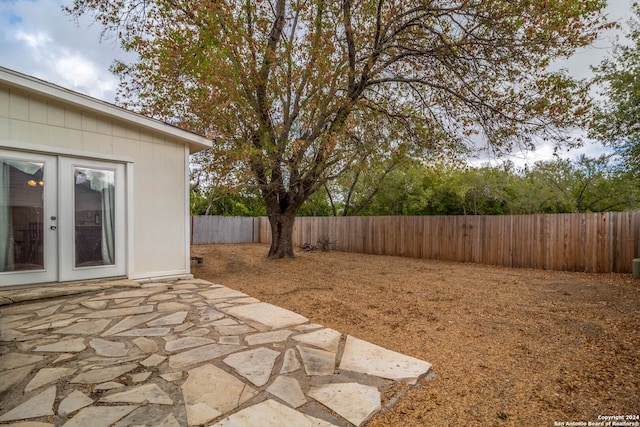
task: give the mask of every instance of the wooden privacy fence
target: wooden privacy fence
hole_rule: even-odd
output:
[[[241,217],[203,216],[192,216],[191,225],[191,243],[195,245],[202,244],[225,243],[255,243],[259,242],[258,230],[259,224],[259,218]]]
[[[391,255],[517,267],[567,271],[631,273],[632,259],[640,255],[640,211],[586,214],[523,215],[513,216],[410,216],[376,217],[298,217],[295,221],[293,239],[296,246],[306,243],[316,244],[319,239],[328,239],[336,244],[338,250],[357,253]],[[271,233],[268,218],[259,218],[258,242],[271,243]]]

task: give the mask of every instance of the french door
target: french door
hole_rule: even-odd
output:
[[[0,151],[0,284],[5,285],[58,281],[57,245],[57,157]]]
[[[64,157],[0,150],[0,286],[65,281],[70,281],[121,276],[125,274],[125,169],[123,164]]]

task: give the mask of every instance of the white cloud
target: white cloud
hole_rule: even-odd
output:
[[[68,87],[87,94],[95,98],[104,99],[111,96],[114,93],[118,83],[116,78],[110,75],[102,77],[96,81],[96,76],[100,75],[101,71],[97,69],[96,64],[88,60],[77,52],[65,54],[64,50],[52,60],[52,65],[59,77],[60,81],[66,82],[63,86]]]
[[[62,11],[62,6],[71,4],[71,0],[0,0],[0,65],[109,102],[114,102],[118,80],[108,71],[115,58],[130,62],[136,57],[132,54],[123,52],[113,40],[101,40],[102,27],[87,18],[77,23]],[[569,73],[579,78],[590,77],[590,65],[596,65],[606,56],[618,31],[610,31],[603,35],[590,47],[582,49],[570,59],[556,63],[557,67],[566,68]],[[505,158],[519,165],[553,158],[552,144],[539,143],[535,152],[517,152]],[[610,0],[606,10],[610,20],[619,20],[622,24],[630,15],[632,0]],[[605,150],[598,144],[588,143],[582,149],[561,155],[574,157],[583,152],[594,157]],[[485,158],[472,162],[478,164],[489,160]]]
[[[108,71],[115,58],[128,60],[134,56],[120,50],[113,41],[101,41],[101,26],[83,21],[78,25],[62,11],[62,5],[69,2],[61,0],[38,0],[30,1],[21,0],[17,1],[0,1],[0,65],[109,102],[114,102],[118,79]]]
[[[577,50],[573,56],[567,59],[557,61],[554,65],[554,68],[567,70],[573,76],[580,79],[592,77],[591,67],[600,63],[610,52],[617,38],[623,36],[626,23],[631,13],[631,8],[633,0],[610,0],[604,12],[609,22],[617,22],[622,28],[613,28],[602,32],[592,45]]]
[[[581,155],[585,155],[592,158],[598,157],[603,154],[612,154],[613,150],[596,141],[588,140],[581,147],[570,149],[554,149],[554,144],[550,142],[537,142],[535,150],[531,151],[521,150],[516,150],[509,154],[504,155],[498,158],[491,156],[481,156],[466,162],[471,166],[478,167],[487,165],[494,166],[500,165],[508,161],[512,162],[516,168],[522,169],[526,166],[533,166],[536,162],[543,161],[550,161],[560,159],[568,159],[575,160]]]
[[[577,79],[585,79],[594,77],[590,66],[596,66],[609,54],[618,37],[622,38],[626,27],[626,22],[631,15],[631,6],[634,0],[610,0],[605,10],[609,22],[618,22],[622,28],[614,28],[600,34],[597,40],[590,46],[580,49],[570,58],[553,63],[553,69],[563,69]],[[516,150],[510,154],[498,159],[486,156],[469,162],[472,166],[478,166],[486,164],[497,165],[511,160],[516,166],[521,168],[525,165],[532,165],[538,161],[547,161],[559,158],[568,159],[576,159],[583,154],[589,157],[597,157],[603,154],[612,154],[612,150],[595,141],[586,139],[583,146],[572,150],[559,150],[555,153],[553,143],[541,141],[537,143],[535,151],[528,151]],[[583,136],[579,130],[575,136]],[[598,96],[594,90],[591,95]]]
[[[98,64],[94,62],[82,52],[67,45],[58,43],[48,34],[42,31],[31,33],[24,31],[18,31],[15,35],[15,40],[22,45],[22,54],[31,59],[29,64],[35,68],[34,76],[73,90],[104,100],[112,101],[119,81],[105,69],[100,69]]]
[[[23,31],[19,31],[15,33],[15,38],[17,41],[24,42],[30,49],[35,50],[39,50],[52,42],[52,40],[47,34],[43,32],[39,32],[31,34],[27,33]]]

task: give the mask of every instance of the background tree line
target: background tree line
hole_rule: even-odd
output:
[[[461,164],[439,164],[427,165],[415,160],[408,160],[390,170],[381,166],[352,171],[313,194],[300,210],[299,216],[396,215],[493,215],[621,211],[640,208],[640,179],[617,158],[606,156],[591,158],[582,155],[575,161],[566,160],[540,161],[529,167],[517,168],[510,161],[498,166],[469,167]],[[265,216],[266,210],[256,190],[249,187],[235,193],[214,186],[203,192],[201,186],[193,187],[192,214],[200,215]]]

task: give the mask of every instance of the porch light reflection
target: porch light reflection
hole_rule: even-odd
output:
[[[31,179],[27,181],[27,184],[32,187],[36,187],[38,185],[42,187],[43,187],[44,183],[44,181],[42,180],[37,181],[33,179]]]

